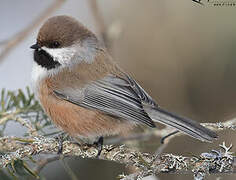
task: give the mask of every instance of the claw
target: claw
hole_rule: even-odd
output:
[[[96,157],[99,158],[100,155],[103,147],[103,143],[104,139],[101,135],[101,137],[99,137],[98,141],[94,142],[94,146],[95,144],[98,148],[98,153]]]
[[[161,144],[164,144],[166,139],[173,135],[174,135],[180,131],[175,131],[173,132],[172,132],[165,136],[161,138]]]

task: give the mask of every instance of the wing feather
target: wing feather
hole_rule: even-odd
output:
[[[139,95],[135,92],[134,88],[134,84],[130,83],[128,77],[121,77],[110,75],[102,79],[91,83],[83,89],[83,97],[80,92],[77,97],[73,92],[73,97],[68,94],[68,90],[66,94],[57,90],[54,91],[57,96],[77,105],[86,108],[95,109],[107,114],[115,116],[118,118],[121,118],[133,121],[138,123],[142,123],[147,125],[151,127],[155,127],[155,125],[148,115],[144,110],[142,105],[142,101]],[[142,95],[143,100],[145,96],[146,95]]]

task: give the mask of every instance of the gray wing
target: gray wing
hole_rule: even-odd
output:
[[[93,109],[95,109],[104,113],[114,116],[118,118],[122,118],[128,120],[134,121],[139,123],[143,123],[151,127],[155,127],[154,123],[147,114],[144,110],[142,104],[144,102],[151,105],[155,105],[155,103],[152,99],[133,79],[126,75],[124,77],[120,77],[112,75],[110,75],[98,81],[92,83],[79,92],[78,90],[62,90],[64,91],[55,90],[54,93],[61,98],[82,107]]]
[[[145,124],[151,127],[155,127],[154,122],[159,122],[168,125],[177,129],[193,137],[203,141],[211,141],[215,138],[217,138],[217,134],[202,126],[196,122],[186,118],[178,116],[163,109],[157,106],[157,105],[152,99],[133,79],[126,75],[121,77],[110,75],[98,81],[94,82],[90,84],[86,87],[82,89],[83,90],[74,88],[61,90],[60,91],[56,90],[54,91],[57,96],[70,102],[82,107],[93,109],[97,110],[102,112],[116,117],[141,123]]]

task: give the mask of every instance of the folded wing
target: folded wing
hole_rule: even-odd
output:
[[[139,123],[145,124],[151,127],[155,127],[154,123],[144,110],[142,104],[142,102],[138,94],[142,95],[142,98],[154,103],[147,94],[143,90],[143,94],[137,93],[130,82],[128,78],[123,78],[110,75],[98,81],[92,83],[87,86],[81,91],[76,94],[74,90],[70,90],[60,91],[56,90],[54,91],[56,95],[70,102],[75,104],[86,108],[95,109],[107,114],[120,118],[128,120]]]
[[[218,136],[217,134],[202,126],[196,122],[189,119],[178,116],[163,109],[158,106],[154,101],[142,88],[137,82],[127,75],[121,77],[110,75],[100,80],[91,83],[76,94],[76,90],[71,91],[67,90],[61,91],[56,90],[54,91],[57,96],[77,105],[83,107],[98,110],[104,113],[120,118],[128,120],[139,123],[145,124],[151,127],[156,127],[153,121],[162,123],[175,128],[193,137],[203,141],[211,141]]]

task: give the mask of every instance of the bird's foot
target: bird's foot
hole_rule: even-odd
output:
[[[98,147],[98,153],[96,157],[99,158],[100,155],[103,147],[104,138],[102,136],[100,137],[99,137],[98,141],[95,141],[94,144],[95,145]]]
[[[58,149],[57,154],[62,154],[63,150],[63,142],[70,139],[70,136],[64,132],[63,132],[58,135],[56,137],[57,140],[59,145],[58,144]]]
[[[169,138],[169,137],[174,135],[178,133],[180,131],[177,130],[173,132],[172,132],[165,136],[161,138],[161,144],[164,144],[166,139]]]

